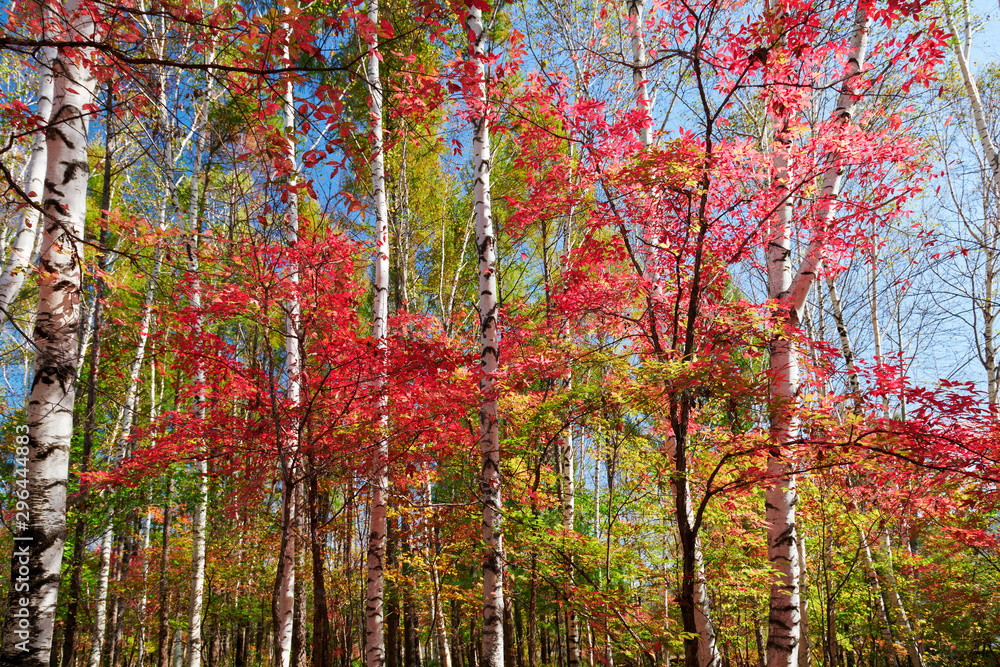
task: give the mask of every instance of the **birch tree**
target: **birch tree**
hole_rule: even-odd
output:
[[[301,402],[300,302],[295,290],[299,282],[299,272],[294,252],[298,237],[299,220],[297,184],[298,180],[298,160],[296,138],[294,82],[290,76],[286,81],[283,99],[286,151],[289,171],[287,191],[288,209],[285,234],[286,246],[293,251],[291,274],[292,293],[284,305],[284,324],[286,396],[291,416],[287,430],[277,433],[282,485],[281,541],[274,596],[275,636],[275,662],[278,667],[290,667],[292,659],[296,579],[296,552],[299,494],[297,490],[299,435],[298,408]],[[283,59],[291,63],[289,24],[283,23],[287,39],[283,47]],[[292,11],[289,7],[285,9],[286,16]]]
[[[36,133],[30,153],[23,188],[29,199],[19,215],[16,230],[0,280],[0,312],[9,314],[10,305],[16,298],[24,282],[38,234],[41,203],[47,166],[47,143],[45,133],[40,128]],[[52,113],[55,81],[51,67],[56,55],[56,48],[47,46],[42,49],[38,67],[38,93],[35,115],[40,123],[47,124]],[[43,4],[43,34],[51,18],[47,17],[48,11]]]
[[[82,271],[84,226],[89,169],[87,152],[90,111],[94,102],[95,80],[90,68],[92,53],[89,48],[59,49],[53,62],[53,111],[46,137],[46,170],[43,201],[45,219],[40,262],[39,296],[34,337],[35,350],[34,377],[28,402],[26,425],[18,427],[15,494],[24,505],[17,507],[9,593],[0,666],[48,667],[50,660],[61,566],[66,536],[66,492],[76,390],[76,367]],[[70,23],[65,30],[66,39],[87,42],[97,34],[93,7],[75,0],[67,0],[63,10]]]
[[[206,534],[209,488],[207,459],[204,452],[200,452],[195,464],[196,484],[196,497],[192,522],[192,566],[188,615],[188,642],[185,667],[200,667],[203,647],[202,628],[203,595],[206,564]],[[187,216],[188,234],[185,246],[186,267],[191,277],[191,306],[197,314],[194,333],[196,338],[200,338],[204,325],[204,318],[200,313],[202,306],[202,295],[199,250],[201,232],[200,225],[200,198],[199,187],[202,175],[203,159],[208,131],[209,104],[212,98],[213,78],[209,68],[206,78],[205,100],[199,107],[195,121],[196,135],[190,184],[190,200]],[[203,423],[206,415],[206,376],[203,363],[196,360],[193,380],[196,387],[194,417],[197,423]],[[210,66],[214,60],[214,47],[208,51],[206,62]],[[178,214],[182,211],[174,189],[174,202]]]
[[[951,44],[959,65],[978,135],[990,173],[997,188],[1000,193],[1000,157],[990,135],[988,122],[975,77],[970,66],[969,59],[972,43],[972,33],[969,10],[967,0],[963,0],[963,23],[962,40],[954,21],[954,17],[948,2],[943,2],[947,25],[952,34]]]
[[[503,553],[501,525],[501,487],[496,375],[499,369],[499,343],[497,279],[496,272],[496,241],[493,228],[490,181],[491,155],[486,64],[488,32],[481,9],[476,5],[469,7],[466,22],[469,35],[474,72],[470,101],[473,138],[474,193],[478,263],[478,301],[481,341],[480,422],[479,441],[482,457],[480,479],[480,500],[482,505],[483,571],[483,667],[502,667],[504,663],[503,621],[505,606],[503,587]]]
[[[367,549],[367,579],[365,635],[365,657],[367,667],[383,667],[386,660],[384,626],[385,565],[387,525],[388,469],[387,358],[388,352],[386,338],[389,284],[389,237],[385,179],[382,111],[383,91],[379,68],[379,0],[370,0],[367,17],[373,31],[367,54],[366,82],[370,98],[369,109],[372,124],[371,171],[375,210],[375,245],[373,331],[374,412],[376,432],[370,473],[371,497],[370,525]]]
[[[768,557],[776,573],[770,590],[767,654],[768,667],[792,667],[797,664],[800,638],[800,606],[799,569],[795,508],[797,493],[790,448],[799,438],[798,398],[800,377],[798,352],[793,341],[779,330],[769,343],[772,400],[771,431],[772,443],[766,471],[774,481],[766,491],[765,514],[768,525]],[[826,155],[815,229],[804,258],[793,280],[791,240],[794,207],[790,173],[791,130],[788,116],[779,120],[772,163],[773,183],[777,208],[771,219],[767,248],[768,297],[780,305],[778,327],[798,327],[802,319],[807,295],[821,269],[825,252],[826,232],[835,211],[844,172],[843,158],[835,149]],[[871,20],[866,6],[860,4],[855,14],[853,33],[835,116],[834,132],[841,131],[852,119],[856,105],[855,80],[864,63]]]

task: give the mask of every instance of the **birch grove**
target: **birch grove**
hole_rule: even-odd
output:
[[[9,463],[0,544],[11,556],[0,664],[44,667],[651,667],[911,667],[992,665],[1000,631],[996,328],[997,147],[1000,71],[984,48],[997,20],[963,3],[783,3],[542,1],[244,5],[204,0],[130,5],[16,0],[0,19],[0,262],[0,438]]]

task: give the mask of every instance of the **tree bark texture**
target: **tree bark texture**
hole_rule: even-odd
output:
[[[47,137],[43,129],[52,115],[55,80],[51,66],[57,55],[55,47],[43,47],[38,69],[38,93],[35,115],[39,123],[30,153],[23,186],[24,192],[29,198],[19,216],[15,233],[3,272],[0,276],[0,313],[7,313],[12,302],[17,298],[28,270],[38,234],[40,213],[37,207],[41,207],[47,166]],[[47,16],[48,12],[43,5],[42,16],[43,33],[47,32],[44,27],[51,19]]]
[[[768,555],[775,573],[770,595],[767,652],[769,667],[793,667],[797,665],[801,634],[798,539],[795,517],[797,494],[791,446],[799,439],[798,399],[800,370],[797,350],[789,335],[779,331],[770,342],[770,361],[772,409],[771,419],[772,445],[768,460],[768,473],[773,481],[765,495],[765,514],[768,525]],[[777,208],[771,222],[767,251],[769,297],[780,304],[778,327],[797,329],[802,319],[806,297],[822,266],[825,250],[826,232],[835,211],[844,170],[840,153],[835,148],[826,156],[823,183],[817,209],[816,227],[801,265],[793,280],[792,276],[791,237],[794,193],[790,187],[790,157],[791,135],[787,117],[779,120],[772,163],[772,180]],[[842,87],[834,117],[834,132],[839,132],[851,121],[856,105],[854,84],[865,57],[870,20],[867,8],[860,5],[856,12],[854,30]]]
[[[368,47],[366,77],[370,101],[372,153],[370,165],[375,208],[375,228],[373,232],[375,247],[373,325],[373,368],[375,401],[373,408],[376,432],[370,466],[370,521],[367,549],[367,574],[365,636],[365,659],[367,667],[384,667],[386,659],[384,623],[385,568],[389,479],[388,473],[387,348],[386,341],[390,277],[388,220],[385,181],[382,110],[383,92],[379,68],[379,0],[371,0],[367,17],[373,28],[373,41]]]
[[[474,191],[479,284],[479,309],[481,340],[481,363],[480,446],[482,457],[480,481],[480,495],[483,513],[482,532],[484,543],[483,566],[483,644],[482,667],[503,667],[504,653],[503,621],[504,613],[502,536],[501,523],[501,486],[496,374],[499,368],[499,344],[496,245],[493,228],[490,184],[491,154],[486,71],[487,30],[480,8],[471,6],[466,20],[475,66],[476,88],[471,102],[473,126]]]
[[[90,108],[93,103],[95,82],[88,65],[91,55],[88,48],[59,51],[53,63],[54,88],[53,113],[46,137],[47,160],[44,193],[45,226],[40,264],[39,297],[34,334],[35,364],[27,411],[26,436],[17,428],[14,494],[26,504],[16,514],[10,585],[0,664],[6,667],[49,667],[63,552],[66,536],[66,494],[77,374],[76,369],[86,200],[89,171],[87,154]],[[71,21],[69,38],[89,41],[96,31],[90,12],[81,10],[78,0],[69,0],[64,7]]]

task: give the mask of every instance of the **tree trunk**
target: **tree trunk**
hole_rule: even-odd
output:
[[[137,631],[137,655],[135,667],[146,667],[146,639],[148,591],[148,576],[149,572],[148,557],[152,525],[152,510],[147,506],[142,528],[142,549],[141,553],[142,565],[141,590],[138,608]],[[155,413],[155,397],[150,409]],[[151,380],[151,385],[155,388],[155,382]],[[155,415],[152,420],[155,421]]]
[[[167,487],[164,500],[162,538],[160,558],[160,577],[158,597],[158,638],[157,667],[167,667],[169,660],[169,583],[167,578],[169,557],[169,543],[171,516],[170,502],[173,491],[173,479],[168,469],[167,476]]]
[[[15,515],[14,545],[11,560],[11,579],[0,663],[4,667],[49,667],[63,552],[66,536],[66,494],[77,374],[76,370],[85,213],[87,203],[89,110],[94,100],[94,79],[90,71],[90,48],[61,49],[53,63],[54,87],[54,111],[46,138],[47,163],[44,196],[45,224],[35,332],[35,373],[28,404],[26,426],[16,427],[13,494],[27,506]],[[77,0],[66,1],[66,15],[72,18],[73,32],[86,42],[95,33],[90,10],[82,11]]]
[[[564,535],[571,536],[575,529],[575,465],[573,430],[573,425],[568,423],[561,449],[562,487],[563,510],[562,517]],[[579,643],[579,623],[572,597],[575,584],[575,563],[572,553],[564,546],[568,560],[567,589],[566,602],[567,606],[566,623],[567,667],[579,667],[580,660]]]
[[[482,455],[480,494],[483,514],[482,533],[484,543],[483,566],[483,667],[502,667],[504,655],[503,626],[504,611],[501,515],[502,511],[496,376],[499,366],[498,300],[495,239],[493,229],[490,181],[491,156],[488,101],[485,71],[487,32],[480,7],[470,6],[466,22],[474,50],[474,74],[479,92],[473,115],[473,151],[475,182],[476,241],[478,252],[479,294],[479,310],[481,337],[481,362],[480,447]]]
[[[677,474],[671,484],[675,498],[675,508],[678,519],[678,535],[681,548],[682,580],[679,600],[684,630],[690,637],[685,640],[685,662],[688,667],[718,667],[720,660],[712,621],[700,539],[698,535],[700,525],[694,512],[687,475],[686,426],[682,426],[674,436],[668,439],[667,454],[674,462]],[[612,481],[609,477],[609,490]],[[683,443],[679,448],[677,442]]]
[[[310,534],[313,581],[313,639],[312,662],[313,667],[332,667],[331,640],[326,589],[323,544],[320,534],[320,523],[326,519],[328,506],[324,502],[321,513],[318,489],[318,474],[313,468],[309,483]]]
[[[118,593],[114,599],[111,616],[112,625],[111,640],[108,649],[110,667],[120,667],[124,649],[123,639],[124,629],[125,601],[122,595]],[[119,543],[118,552],[118,565],[115,578],[120,587],[121,583],[127,580],[129,568],[134,551],[134,543],[131,538],[123,537]]]
[[[879,619],[879,625],[882,637],[883,649],[886,655],[887,665],[899,665],[892,636],[890,623],[886,611],[883,594],[878,575],[875,569],[868,539],[863,530],[859,530],[859,535],[861,542],[861,555],[868,587],[875,600]]]
[[[953,48],[957,58],[965,87],[972,109],[978,135],[995,184],[1000,190],[1000,158],[990,136],[989,124],[985,114],[974,76],[969,65],[970,34],[966,32],[966,42],[963,48],[957,37],[959,33],[955,27],[951,10],[945,5],[945,15],[948,28],[955,37]]]
[[[42,128],[49,122],[52,112],[55,81],[51,67],[57,53],[55,47],[43,47],[38,67],[38,94],[35,115],[40,126],[36,131],[26,171],[23,189],[29,198],[19,216],[16,230],[0,280],[0,312],[10,316],[9,309],[19,293],[30,265],[38,234],[40,214],[37,207],[41,207],[47,164],[47,148],[46,133]],[[42,16],[43,36],[49,31],[44,28],[53,18],[47,16],[50,10],[43,3]]]
[[[832,311],[841,344],[841,349],[847,372],[850,391],[855,397],[855,405],[860,407],[860,386],[852,347],[846,326],[841,303],[835,282],[832,278],[827,278],[827,284],[831,301]]]
[[[385,634],[387,667],[401,667],[402,663],[401,654],[401,645],[399,641],[400,614],[399,601],[399,583],[386,587],[386,595]],[[386,567],[394,571],[398,566],[396,555],[398,532],[396,528],[396,518],[387,520],[387,534]]]
[[[300,433],[299,409],[301,400],[301,385],[300,306],[298,296],[294,291],[300,281],[297,262],[293,256],[290,280],[293,292],[283,303],[285,311],[284,325],[286,392],[289,416],[287,429],[282,427],[281,413],[273,408],[282,484],[281,549],[274,590],[273,609],[275,625],[275,663],[277,667],[292,667],[295,623],[295,592],[300,583],[296,580],[297,532],[299,521],[298,457]],[[295,135],[295,107],[294,84],[290,78],[285,83],[283,111],[288,175],[285,241],[290,253],[294,253],[298,239],[299,219],[297,189],[297,151]],[[284,44],[283,49],[286,58],[290,58],[289,44]],[[273,407],[277,398],[272,391]]]
[[[885,561],[883,565],[883,578],[890,608],[902,639],[907,651],[911,667],[924,667],[924,661],[900,596],[899,596],[892,559],[892,548],[888,530],[883,526],[881,530],[882,545],[885,550]],[[879,559],[875,558],[876,566]]]
[[[637,106],[648,115],[650,111],[650,102],[648,92],[646,68],[646,51],[644,41],[644,33],[642,28],[644,4],[643,0],[628,0],[627,6],[629,17],[633,57],[632,72]],[[647,121],[640,130],[640,138],[644,148],[648,148],[651,144],[651,124]]]
[[[208,505],[208,471],[207,454],[203,451],[196,463],[196,495],[192,525],[192,568],[188,617],[188,641],[186,667],[201,667],[203,646],[202,631],[203,594],[206,563],[206,529]],[[197,133],[191,179],[190,207],[188,214],[187,267],[191,277],[191,306],[197,314],[196,337],[203,329],[203,317],[200,312],[202,306],[198,251],[200,230],[199,219],[199,186],[202,173],[202,156],[207,136],[208,101],[211,97],[211,74],[207,77],[209,90],[196,122]],[[206,415],[206,405],[205,390],[206,376],[203,364],[195,360],[194,382],[197,388],[193,415],[198,423],[203,423]],[[209,65],[214,59],[214,55],[209,55]],[[177,202],[175,189],[175,207]]]
[[[798,351],[788,336],[779,333],[770,341],[771,405],[772,445],[768,460],[768,474],[773,481],[765,496],[765,514],[768,526],[768,557],[776,574],[771,587],[769,610],[768,667],[792,667],[797,665],[800,637],[799,569],[795,515],[797,492],[790,447],[799,437],[798,399],[799,383]],[[794,281],[792,275],[790,234],[792,228],[793,198],[789,176],[791,135],[786,119],[779,119],[782,125],[776,137],[776,147],[772,161],[773,181],[777,210],[772,218],[767,251],[769,297],[780,304],[780,327],[799,328],[806,298],[824,259],[827,228],[835,210],[843,174],[840,155],[835,151],[826,156],[823,184],[817,209],[817,227]],[[837,130],[846,126],[852,118],[857,99],[853,83],[864,62],[870,21],[866,7],[860,6],[855,15],[854,32],[835,118]]]
[[[404,643],[404,667],[421,667],[421,661],[419,641],[419,620],[411,586],[404,586],[403,601]],[[411,551],[411,541],[412,537],[409,522],[404,519],[402,523],[402,537],[404,550],[408,555]],[[404,573],[408,578],[412,573],[410,567],[404,567]]]
[[[773,444],[769,453],[767,470],[772,482],[765,495],[765,514],[768,527],[768,556],[775,573],[770,592],[767,667],[792,667],[797,665],[800,631],[798,578],[799,574],[795,512],[797,496],[792,462],[789,458],[788,444],[797,440],[799,423],[796,408],[799,383],[798,354],[789,338],[777,334],[770,343],[771,398],[771,429]],[[772,160],[773,186],[779,207],[772,220],[767,256],[769,299],[782,300],[792,287],[792,273],[790,240],[793,212],[792,192],[789,183],[789,152],[791,137],[786,120],[776,137],[776,148]],[[794,308],[787,313],[790,326],[798,326]]]
[[[800,568],[800,621],[801,625],[799,654],[798,659],[798,667],[811,667],[811,661],[809,631],[808,598],[808,575],[805,540],[800,538],[797,543]]]
[[[389,246],[384,164],[382,107],[383,91],[379,69],[379,1],[371,0],[367,17],[374,29],[367,56],[366,81],[370,98],[369,110],[372,124],[371,167],[375,209],[375,228],[373,232],[376,248],[373,317],[373,341],[375,352],[373,361],[374,387],[374,417],[376,433],[370,470],[371,504],[367,551],[367,574],[365,640],[365,659],[367,667],[384,667],[386,660],[384,628],[385,561],[389,480],[388,473],[389,450],[388,446],[387,381],[387,332],[389,273]]]
[[[291,667],[291,654],[294,620],[295,555],[297,516],[297,494],[293,476],[295,473],[290,459],[295,453],[283,453],[282,458],[282,493],[281,536],[279,560],[273,592],[274,652],[276,667]]]
[[[104,646],[105,631],[107,623],[107,598],[111,569],[113,541],[114,537],[112,524],[108,524],[102,535],[100,554],[101,553],[96,593],[94,631],[88,663],[88,667],[100,667]]]
[[[759,620],[755,613],[754,618],[754,626],[756,642],[758,662],[760,667],[766,667],[766,648],[762,629]]]
[[[291,664],[295,667],[307,667],[308,663],[307,623],[306,618],[308,599],[303,575],[305,570],[305,541],[297,538],[297,571],[295,580],[294,593],[295,600],[293,626],[293,636],[291,658]],[[298,491],[300,508],[303,504],[302,491]]]
[[[431,592],[435,629],[440,667],[452,667],[452,660],[444,614],[443,610],[441,584],[436,562],[439,554],[439,535],[436,512],[433,508],[433,490],[429,478],[426,483],[427,502],[431,509],[432,525],[428,526],[427,558],[431,587]]]

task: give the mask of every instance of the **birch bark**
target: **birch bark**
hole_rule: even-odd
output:
[[[482,667],[503,667],[504,651],[503,623],[504,613],[502,537],[501,524],[501,487],[496,375],[499,368],[499,344],[496,251],[492,217],[490,180],[491,156],[486,70],[488,33],[480,8],[471,6],[466,19],[470,40],[476,80],[472,98],[474,185],[479,284],[479,312],[481,336],[481,363],[480,446],[482,457],[480,481],[480,493],[483,513],[482,532],[484,543],[483,566],[483,644]]]
[[[275,636],[276,666],[291,667],[295,623],[296,557],[299,494],[297,490],[299,431],[298,409],[301,401],[300,303],[295,291],[299,283],[299,269],[293,257],[290,279],[292,294],[284,303],[286,397],[291,415],[287,431],[282,433],[279,426],[278,438],[284,442],[278,442],[282,480],[282,511],[279,565],[275,585]],[[294,82],[290,79],[285,82],[283,105],[285,129],[286,155],[289,165],[287,196],[286,245],[294,251],[298,238],[299,219],[297,189],[297,146],[295,138],[295,105]],[[282,51],[285,61],[292,60],[287,39]],[[283,26],[287,32],[289,28],[287,23]],[[287,7],[285,13],[291,13]]]
[[[575,532],[575,511],[576,481],[574,435],[574,427],[572,415],[568,413],[566,429],[560,449],[561,473],[562,517],[564,535],[568,537]],[[567,631],[566,635],[567,661],[568,667],[579,667],[580,659],[580,641],[579,620],[574,602],[568,594],[567,599],[566,619]],[[574,215],[574,208],[571,204],[564,221],[563,231],[564,269],[568,268],[573,246],[572,241],[572,223]],[[566,549],[568,565],[568,585],[571,589],[575,587],[576,565],[574,555],[570,549]],[[568,393],[571,389],[573,380],[572,366],[569,366],[565,389]],[[562,334],[567,341],[570,337],[569,322],[565,323]],[[569,159],[573,160],[573,144],[569,143]],[[572,170],[569,177],[569,184],[573,184]]]
[[[46,134],[39,127],[32,145],[23,188],[30,200],[20,214],[15,235],[10,246],[7,261],[0,279],[0,312],[7,313],[11,304],[19,293],[28,270],[38,234],[40,213],[37,207],[41,207],[47,164],[47,145]],[[42,49],[38,72],[38,95],[35,115],[41,124],[48,123],[52,112],[55,81],[51,67],[56,55],[56,48],[46,46]],[[43,8],[43,34],[47,19],[47,10]]]
[[[366,80],[370,97],[370,106],[372,146],[371,170],[375,209],[375,246],[373,328],[373,367],[375,398],[374,412],[376,431],[371,467],[371,505],[366,567],[367,571],[365,638],[365,657],[367,667],[384,667],[386,659],[384,623],[385,580],[384,575],[387,527],[388,471],[387,356],[386,330],[387,326],[389,282],[389,237],[385,180],[382,112],[383,94],[379,68],[379,0],[370,0],[368,16],[374,31],[367,58]]]
[[[798,542],[795,514],[797,495],[791,448],[799,438],[798,402],[799,372],[798,352],[786,333],[778,332],[770,342],[770,360],[772,408],[771,427],[773,442],[768,461],[768,473],[774,481],[766,491],[765,514],[768,525],[768,556],[776,573],[770,593],[767,653],[769,667],[792,667],[797,664],[801,635]],[[791,134],[786,117],[776,135],[776,146],[772,163],[773,185],[779,206],[771,221],[767,253],[769,298],[782,305],[780,327],[797,328],[801,321],[807,295],[822,266],[825,251],[826,231],[835,210],[844,170],[840,153],[836,149],[826,156],[821,194],[818,205],[816,226],[804,259],[793,281],[791,264],[792,194],[789,183]],[[870,19],[864,5],[856,10],[852,40],[835,117],[835,131],[839,131],[851,121],[856,105],[854,81],[864,63]]]
[[[206,564],[206,532],[208,501],[208,460],[201,456],[196,464],[196,497],[192,522],[192,568],[188,619],[188,644],[186,658],[186,667],[200,667],[203,647],[202,626],[203,595]],[[195,335],[199,338],[203,330],[202,299],[199,252],[200,224],[200,197],[199,188],[202,175],[202,158],[207,137],[207,125],[212,86],[212,74],[210,69],[206,78],[205,102],[199,110],[191,180],[190,204],[187,217],[189,234],[186,245],[187,269],[191,276],[191,306],[198,313],[195,328]],[[195,365],[194,382],[197,389],[194,408],[194,416],[198,423],[204,422],[206,411],[205,383],[207,379],[203,365],[196,360]],[[214,62],[214,49],[206,60],[209,66]],[[176,189],[174,195],[176,205]]]
[[[873,593],[880,622],[880,630],[883,642],[883,650],[889,665],[899,665],[892,637],[891,626],[886,611],[883,595],[883,591],[874,564],[868,539],[863,530],[859,529],[859,535],[861,543],[861,554],[867,582]]]
[[[567,427],[560,451],[561,458],[563,509],[562,521],[564,533],[569,536],[575,529],[575,467],[573,426],[571,422]],[[567,667],[579,667],[580,660],[579,637],[579,622],[575,607],[572,600],[568,600],[566,613],[567,631]],[[575,585],[575,561],[570,553],[568,583],[571,587]],[[565,388],[570,389],[572,377]]]
[[[27,410],[27,438],[17,438],[17,455],[23,463],[14,485],[18,498],[27,504],[23,523],[16,524],[11,564],[11,580],[0,666],[49,667],[63,550],[66,539],[66,492],[76,384],[76,370],[84,228],[89,170],[87,153],[90,110],[94,100],[95,81],[89,67],[90,49],[82,48],[58,52],[53,64],[54,89],[52,118],[46,136],[46,173],[44,191],[45,226],[40,264],[39,297],[34,335],[35,353],[34,375]],[[88,42],[97,33],[91,8],[70,0],[65,3],[66,16],[71,17],[70,38]]]
[[[882,565],[883,573],[882,579],[886,584],[885,588],[890,608],[907,652],[911,667],[924,667],[924,659],[918,645],[899,593],[892,560],[892,548],[888,530],[883,526],[880,532],[882,545],[885,550],[885,561]],[[880,559],[876,558],[874,564],[877,570]]]
[[[971,70],[969,60],[969,51],[971,47],[971,32],[967,30],[965,43],[963,46],[957,37],[959,33],[954,23],[954,19],[948,3],[944,3],[945,14],[947,25],[953,36],[953,49],[956,55],[972,111],[978,135],[995,184],[1000,192],[1000,157],[989,133],[989,128],[979,92],[974,75]],[[968,7],[966,6],[966,21],[968,14]]]

